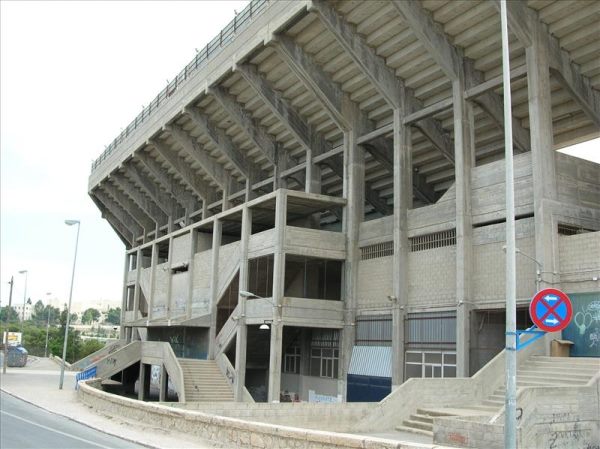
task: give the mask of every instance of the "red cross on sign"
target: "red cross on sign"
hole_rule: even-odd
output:
[[[534,324],[540,329],[547,332],[554,332],[562,330],[568,325],[572,318],[572,306],[569,297],[563,292],[559,290],[550,288],[539,291],[532,300],[529,308],[530,316]]]

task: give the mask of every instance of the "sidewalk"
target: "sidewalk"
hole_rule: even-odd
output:
[[[54,362],[46,358],[30,357],[25,368],[7,368],[6,374],[2,375],[0,370],[0,389],[5,392],[53,413],[61,415],[95,429],[148,447],[165,449],[176,448],[191,448],[206,449],[220,446],[209,441],[192,438],[188,435],[175,433],[165,429],[143,425],[138,422],[128,422],[122,419],[99,414],[86,406],[78,402],[75,388],[75,372],[65,371],[63,391],[58,389],[60,374],[60,367]]]

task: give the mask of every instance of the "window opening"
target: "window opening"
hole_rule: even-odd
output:
[[[379,243],[362,247],[360,248],[361,252],[361,260],[368,260],[388,256],[392,256],[394,253],[393,241],[389,241],[387,242]]]

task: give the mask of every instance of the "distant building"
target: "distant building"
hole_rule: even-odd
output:
[[[12,306],[16,311],[18,313],[19,319],[20,320],[24,319],[26,321],[30,319],[31,319],[33,311],[33,305],[27,304],[23,307],[23,304],[16,304],[13,302]],[[24,316],[23,313],[23,309],[24,307]]]

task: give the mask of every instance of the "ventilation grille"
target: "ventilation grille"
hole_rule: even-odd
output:
[[[366,246],[361,248],[361,260],[366,260],[378,258],[382,257],[391,256],[394,254],[393,241],[385,242]]]
[[[453,230],[444,231],[410,238],[410,246],[411,252],[415,252],[449,246],[456,245],[456,229],[451,229]]]

